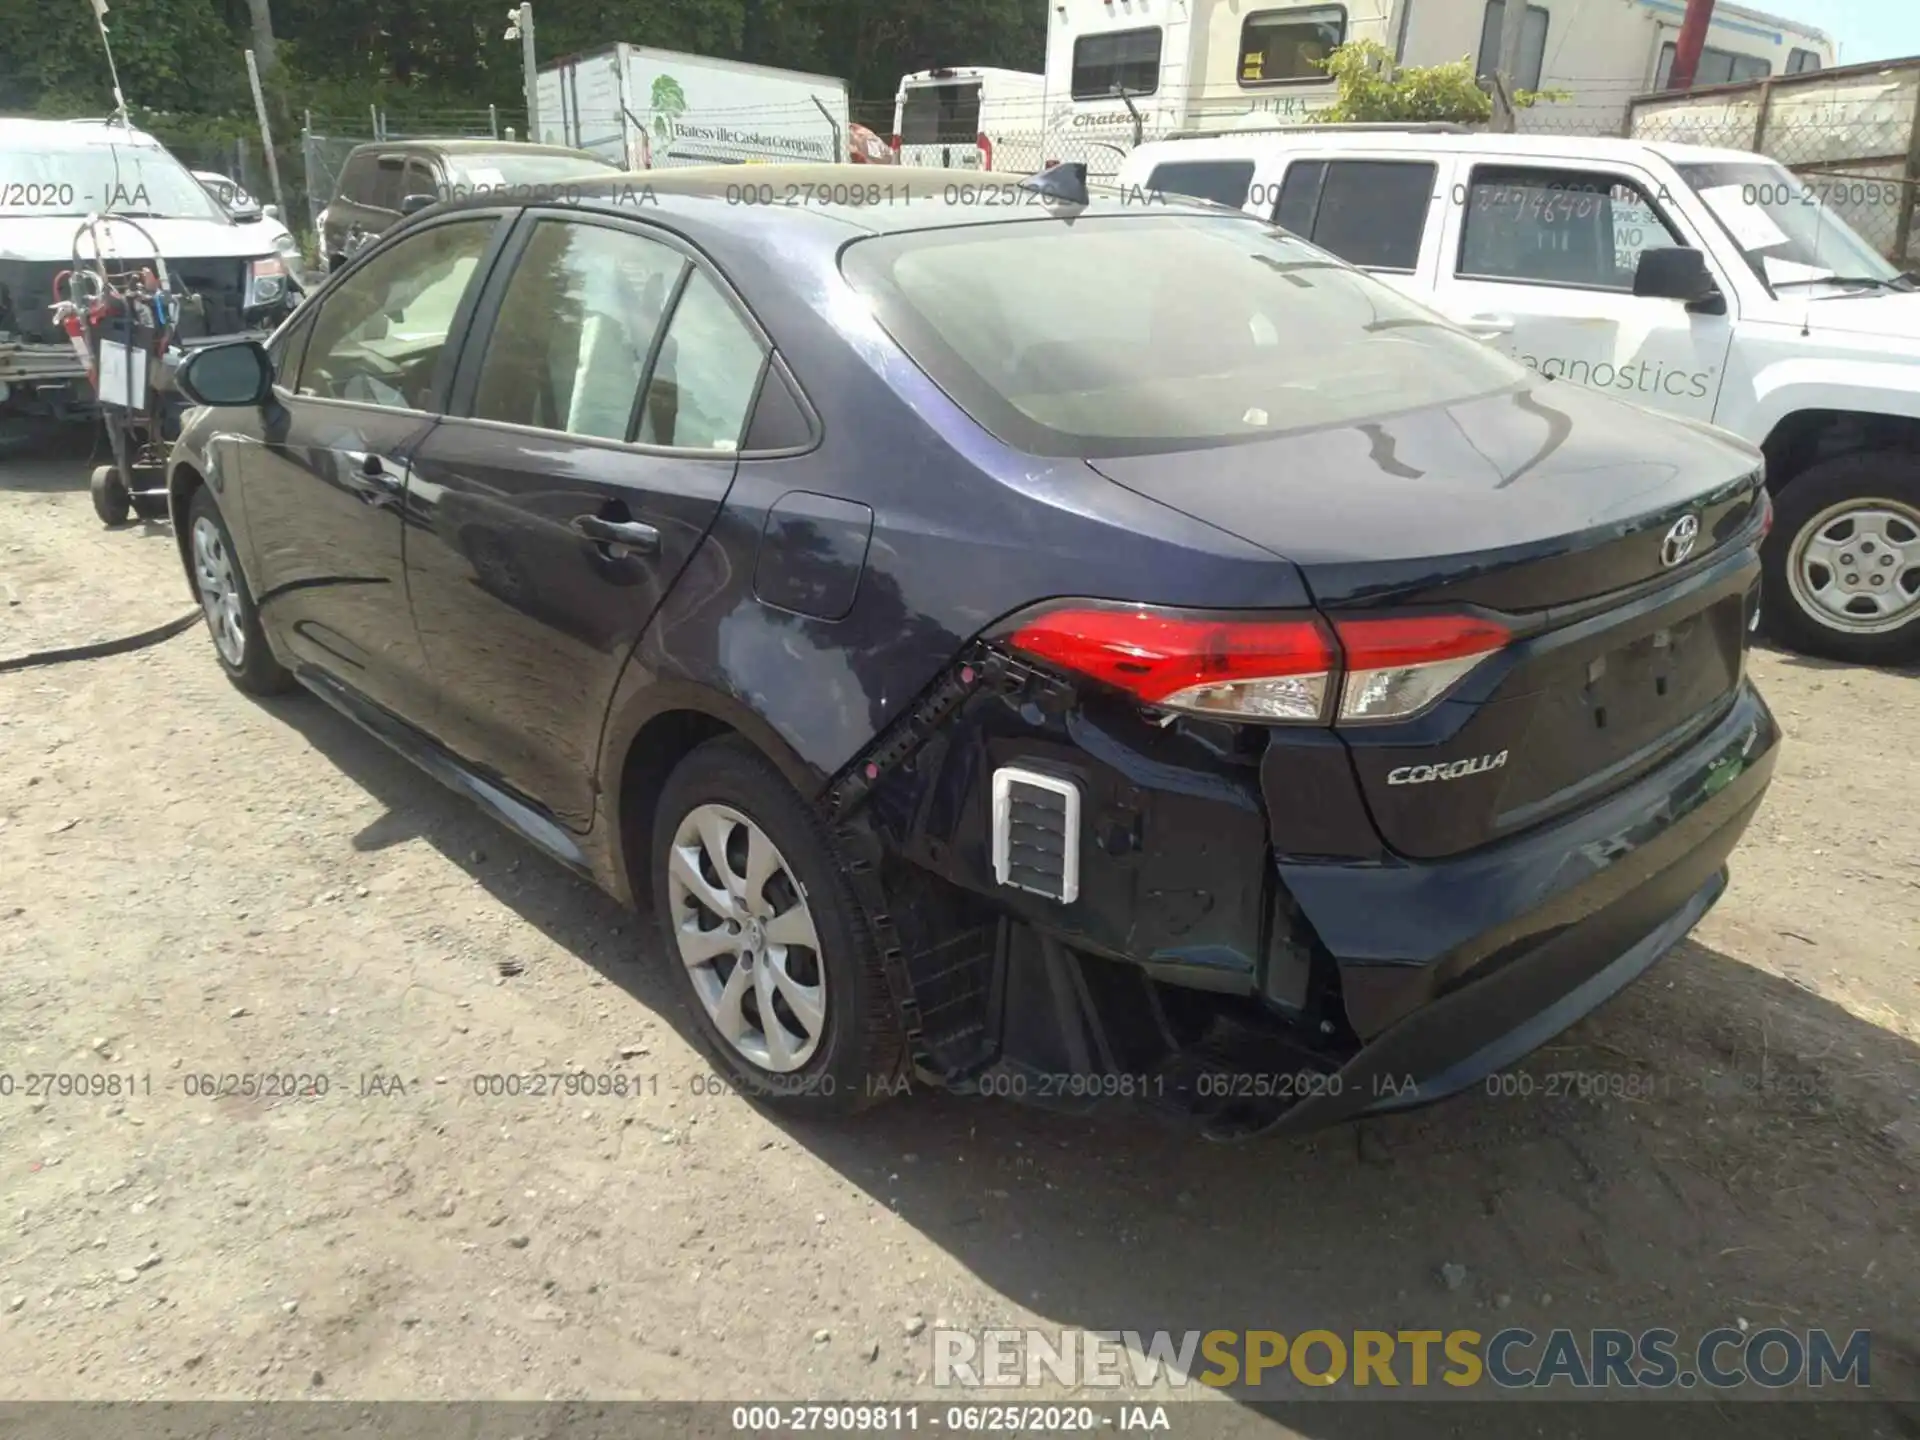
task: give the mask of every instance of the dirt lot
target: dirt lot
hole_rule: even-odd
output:
[[[132,1075],[133,1096],[0,1101],[0,1397],[900,1397],[928,1393],[929,1326],[1080,1326],[1104,1329],[1669,1326],[1689,1336],[1720,1325],[1873,1328],[1875,1390],[1920,1395],[1920,679],[1760,654],[1754,665],[1791,738],[1771,798],[1736,858],[1733,889],[1688,945],[1528,1067],[1533,1095],[1471,1096],[1422,1114],[1291,1142],[1225,1148],[1123,1115],[1088,1122],[931,1094],[900,1100],[843,1129],[798,1129],[706,1087],[649,931],[313,701],[252,702],[225,683],[200,628],[137,654],[0,674],[0,1071]],[[0,462],[0,658],[146,629],[189,604],[165,525],[102,531],[85,497],[83,453]],[[559,1069],[626,1073],[642,1090],[626,1100],[481,1098],[473,1076]],[[260,1071],[328,1077],[325,1097],[285,1102],[192,1096],[193,1076]],[[1638,1100],[1546,1096],[1550,1075],[1631,1076]],[[1312,1434],[1359,1434],[1331,1408]]]

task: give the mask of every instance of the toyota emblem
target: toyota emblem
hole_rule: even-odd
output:
[[[1699,536],[1700,524],[1698,517],[1690,514],[1683,517],[1672,526],[1666,534],[1661,544],[1661,561],[1664,568],[1672,568],[1682,564],[1693,552]]]

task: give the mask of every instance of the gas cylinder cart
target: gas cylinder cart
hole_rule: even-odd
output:
[[[184,353],[173,341],[181,320],[200,301],[197,295],[180,296],[174,289],[158,246],[143,226],[123,215],[89,215],[75,234],[71,267],[54,278],[54,316],[86,366],[114,459],[92,471],[90,490],[97,516],[110,527],[125,524],[131,511],[147,519],[165,518],[168,509],[165,475],[167,452],[189,403],[170,384]],[[100,228],[108,223],[137,231],[151,247],[152,259],[119,259],[101,241]],[[82,258],[83,244],[91,241],[91,258]]]

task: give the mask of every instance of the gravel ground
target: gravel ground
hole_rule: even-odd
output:
[[[707,1082],[649,930],[313,701],[249,700],[224,682],[201,628],[136,654],[0,674],[0,1071],[129,1075],[133,1095],[0,1102],[0,1398],[837,1398],[930,1395],[928,1326],[1075,1326],[1104,1329],[1453,1327],[1873,1327],[1875,1390],[1920,1394],[1920,806],[1920,682],[1763,652],[1754,669],[1791,737],[1770,799],[1735,859],[1733,888],[1690,943],[1527,1067],[1533,1094],[1465,1097],[1431,1111],[1296,1141],[1225,1148],[1125,1115],[1076,1121],[993,1102],[914,1094],[837,1129],[778,1123]],[[0,463],[0,659],[157,626],[189,604],[165,525],[104,532],[88,508],[83,450]],[[562,1069],[625,1075],[637,1095],[556,1100],[478,1096],[474,1076]],[[239,1071],[326,1077],[324,1096],[287,1100],[192,1095],[198,1077]],[[1547,1094],[1569,1072],[1638,1098]]]

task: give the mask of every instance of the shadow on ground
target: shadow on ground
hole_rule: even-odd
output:
[[[1872,1330],[1872,1394],[1890,1399],[1920,1396],[1920,1213],[1914,1097],[1920,1094],[1920,1056],[1912,1045],[1790,982],[1689,941],[1599,1014],[1488,1087],[1430,1110],[1286,1141],[1220,1146],[1126,1111],[1075,1119],[951,1094],[912,1094],[836,1126],[783,1123],[791,1136],[1045,1326],[1111,1330],[1444,1330],[1672,1328],[1685,1348],[1717,1327]],[[635,958],[632,918],[318,703],[296,698],[271,707],[387,809],[354,843],[367,850],[422,837],[543,932],[692,1038],[692,1023],[647,927]],[[1285,1424],[1325,1440],[1447,1435],[1612,1433],[1622,1409],[1503,1407],[1498,1425],[1484,1407],[1320,1403],[1287,1410]],[[1634,1407],[1633,1435],[1920,1434],[1887,1404]],[[1309,1395],[1278,1371],[1242,1402]],[[991,1317],[928,1311],[928,1324],[976,1327]],[[1538,1360],[1536,1345],[1514,1352],[1519,1364]]]

